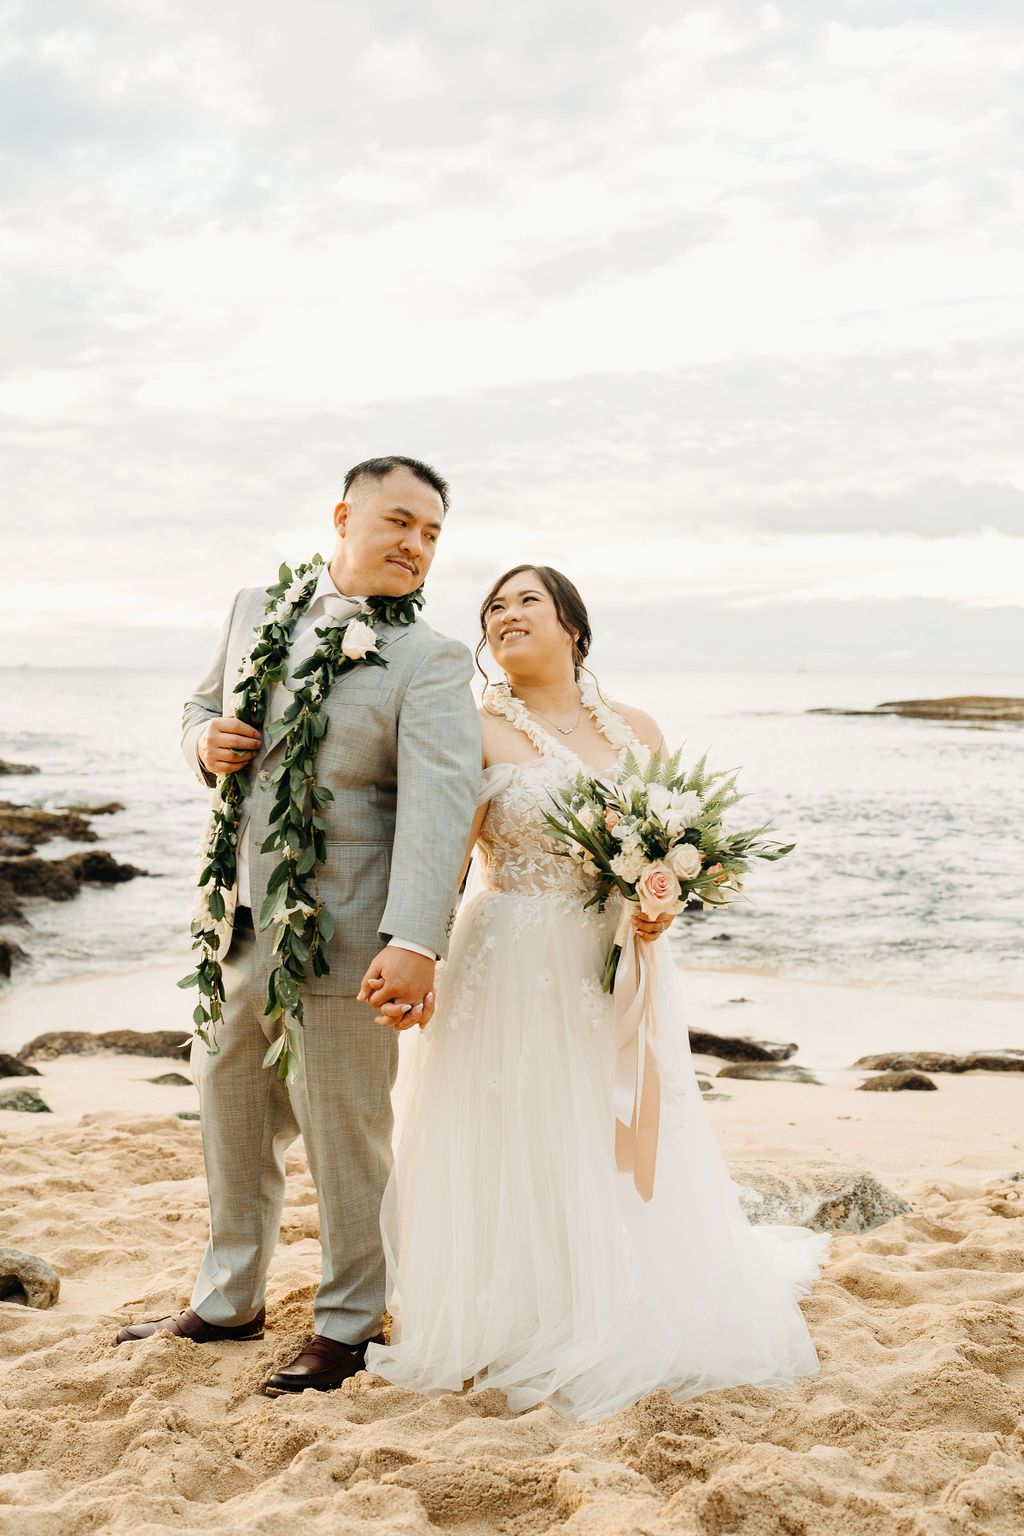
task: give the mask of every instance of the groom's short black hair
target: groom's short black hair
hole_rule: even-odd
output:
[[[365,477],[380,480],[396,469],[405,468],[417,478],[437,492],[442,502],[443,509],[446,514],[449,506],[449,486],[443,477],[429,465],[416,459],[398,455],[389,455],[366,460],[352,467],[345,476],[343,498],[347,499],[350,490],[354,483]]]

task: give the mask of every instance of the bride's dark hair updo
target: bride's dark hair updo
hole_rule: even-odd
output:
[[[592,633],[588,613],[582,598],[574,584],[564,575],[552,567],[527,563],[513,567],[497,579],[481,605],[480,622],[483,636],[476,649],[475,655],[478,668],[483,674],[480,657],[486,643],[486,622],[490,605],[505,583],[515,576],[524,572],[534,572],[552,600],[560,626],[569,636],[572,642],[572,658],[576,680],[590,648]]]

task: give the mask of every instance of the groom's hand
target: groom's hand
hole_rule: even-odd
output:
[[[389,945],[377,955],[364,976],[357,999],[379,1009],[375,1022],[401,1030],[416,1025],[425,1026],[433,1015],[433,990],[435,961],[412,951]]]
[[[212,720],[200,737],[197,748],[200,761],[207,771],[216,775],[231,773],[248,764],[260,749],[262,742],[261,733],[252,726],[232,717],[221,717]]]

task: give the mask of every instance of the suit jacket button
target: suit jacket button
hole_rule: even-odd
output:
[[[258,773],[258,778],[261,783],[266,783],[269,781],[270,775],[269,771],[265,769],[260,769]]]

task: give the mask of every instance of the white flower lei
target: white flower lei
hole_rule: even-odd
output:
[[[485,707],[505,718],[525,735],[540,755],[555,758],[575,772],[579,771],[581,760],[578,755],[535,723],[522,700],[515,696],[507,682],[489,685],[482,696]],[[632,727],[603,700],[595,681],[588,677],[580,686],[580,699],[605,739],[621,752],[625,747],[638,745]]]

